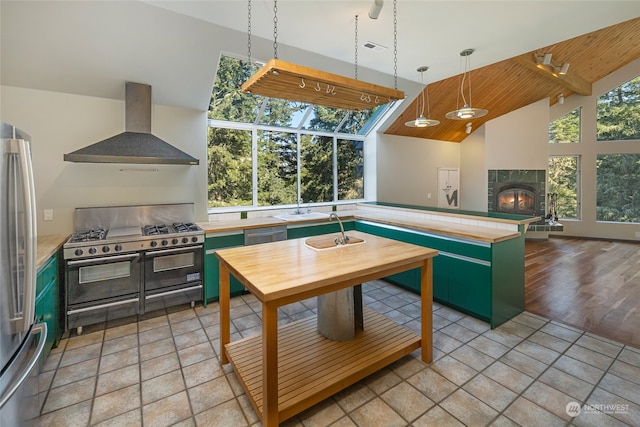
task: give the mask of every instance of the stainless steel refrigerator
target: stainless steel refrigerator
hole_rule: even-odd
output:
[[[22,426],[35,425],[39,414],[37,370],[37,364],[46,340],[46,324],[34,324],[35,314],[36,272],[36,224],[35,195],[29,136],[13,126],[0,122],[0,231],[0,426]]]

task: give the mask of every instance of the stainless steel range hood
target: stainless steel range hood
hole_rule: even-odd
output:
[[[91,163],[123,163],[146,164],[165,164],[198,165],[200,161],[159,138],[151,134],[151,86],[144,84],[127,82],[125,89],[125,132],[64,155],[64,161]]]

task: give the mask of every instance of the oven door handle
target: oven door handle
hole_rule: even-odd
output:
[[[83,265],[92,264],[98,261],[114,261],[128,259],[133,259],[141,257],[140,256],[139,252],[134,254],[120,255],[115,256],[105,257],[94,258],[82,260],[72,261],[68,261],[66,265]]]
[[[204,247],[202,245],[198,245],[194,246],[190,246],[172,249],[161,250],[153,251],[149,251],[145,252],[145,255],[153,255],[151,256],[170,253],[182,252],[188,250],[201,249]]]
[[[183,288],[165,292],[156,294],[150,294],[145,296],[145,299],[151,299],[155,298],[162,297],[179,293],[182,293],[190,291],[202,289],[202,285],[197,285],[191,287]]]

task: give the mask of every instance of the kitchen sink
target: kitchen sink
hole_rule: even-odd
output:
[[[312,220],[313,219],[325,219],[329,218],[329,214],[324,213],[320,212],[307,212],[309,213],[293,214],[286,214],[274,215],[274,218],[280,219],[286,221]]]
[[[337,244],[335,239],[339,239],[342,237],[341,233],[334,233],[330,234],[310,237],[305,240],[305,246],[315,250],[322,250],[333,249],[348,246],[352,246],[360,244],[366,243],[366,240],[360,238],[349,236],[349,241],[345,244]]]

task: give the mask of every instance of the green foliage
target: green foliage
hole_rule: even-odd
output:
[[[333,163],[334,137],[313,132],[356,134],[366,127],[374,114],[381,106],[365,111],[355,112],[271,98],[265,103],[263,97],[242,93],[240,87],[256,70],[243,61],[223,56],[220,61],[212,94],[208,118],[216,120],[249,124],[255,124],[264,102],[264,109],[258,120],[258,127],[245,125],[245,130],[232,129],[233,125],[208,129],[208,194],[210,207],[231,206],[252,206],[255,191],[259,206],[295,204],[298,197],[298,180],[300,184],[300,196],[304,203],[334,201],[334,188]],[[364,198],[364,185],[362,140],[339,139],[337,143],[338,200]],[[313,109],[300,135],[300,164],[298,177],[297,144],[299,123],[309,107]],[[252,162],[252,136],[254,132],[257,140],[257,165]],[[252,179],[254,172],[257,176],[257,189],[252,188]],[[280,127],[283,131],[274,131],[271,127]]]
[[[548,186],[549,193],[557,193],[557,201],[556,212],[559,218],[578,218],[578,185],[577,180],[578,176],[579,158],[576,156],[552,156],[549,160],[549,170],[548,174],[549,188]]]
[[[637,77],[621,85],[598,98],[597,103],[597,141],[614,141],[623,140],[640,139],[640,76]]]
[[[576,143],[580,142],[580,125],[581,109],[579,108],[550,123],[549,129],[549,143]]]
[[[596,218],[600,221],[633,222],[640,222],[640,154],[610,154],[608,155],[598,155],[597,160],[597,195]]]

